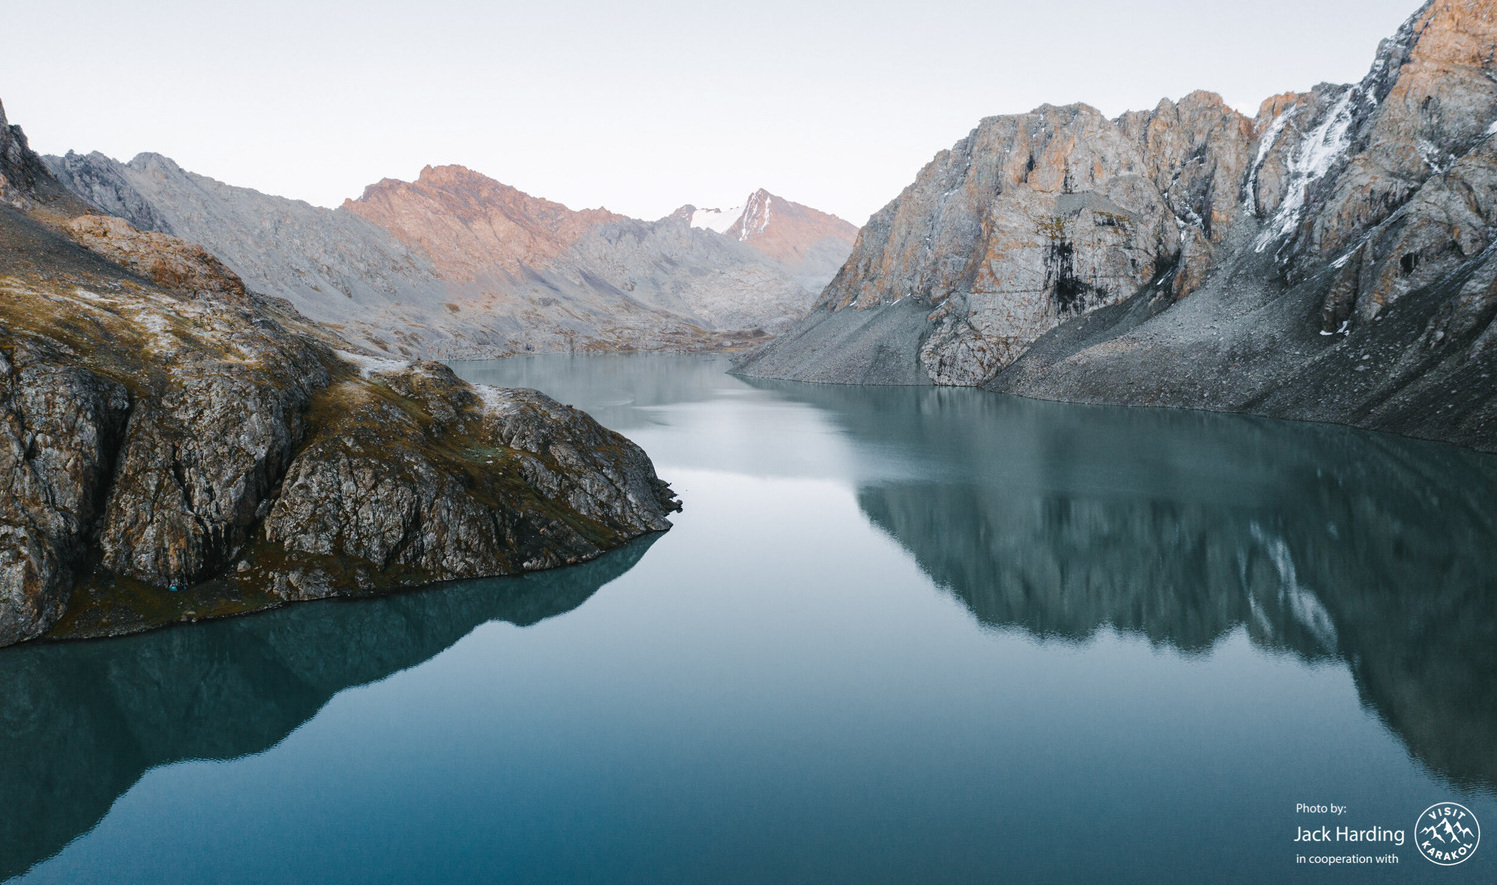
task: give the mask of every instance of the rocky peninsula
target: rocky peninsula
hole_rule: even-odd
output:
[[[194,244],[103,215],[63,188],[0,113],[0,483],[0,645],[36,638],[110,635],[322,597],[366,593],[438,581],[517,573],[589,560],[630,539],[669,528],[668,514],[680,507],[641,449],[586,416],[535,391],[473,388],[441,364],[365,357],[331,330],[308,321],[284,301],[255,294],[216,257]]]

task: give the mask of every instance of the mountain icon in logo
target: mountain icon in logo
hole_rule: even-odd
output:
[[[1442,802],[1432,806],[1420,815],[1416,828],[1416,844],[1420,852],[1428,861],[1445,866],[1452,866],[1463,862],[1473,855],[1480,841],[1480,826],[1474,815],[1465,806],[1451,802]]]

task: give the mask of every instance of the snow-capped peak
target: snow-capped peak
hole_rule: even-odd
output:
[[[743,211],[742,205],[724,209],[711,208],[701,209],[696,209],[692,214],[690,223],[692,227],[714,230],[719,233],[726,234],[737,224]]]

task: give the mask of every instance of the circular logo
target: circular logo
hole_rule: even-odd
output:
[[[1455,802],[1443,802],[1433,805],[1421,814],[1415,829],[1416,844],[1421,854],[1430,861],[1438,865],[1451,866],[1459,864],[1470,858],[1480,842],[1480,828],[1475,816],[1465,807]]]

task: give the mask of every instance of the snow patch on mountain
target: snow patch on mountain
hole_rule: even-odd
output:
[[[718,233],[726,234],[737,225],[743,211],[742,205],[724,209],[711,208],[703,209],[697,209],[693,212],[690,223],[692,227],[712,230]]]
[[[1303,139],[1288,162],[1288,183],[1283,200],[1273,220],[1259,236],[1254,249],[1261,253],[1271,243],[1293,231],[1300,219],[1310,186],[1328,172],[1350,144],[1351,128],[1355,118],[1354,100],[1362,94],[1358,88],[1348,88],[1320,122]]]

